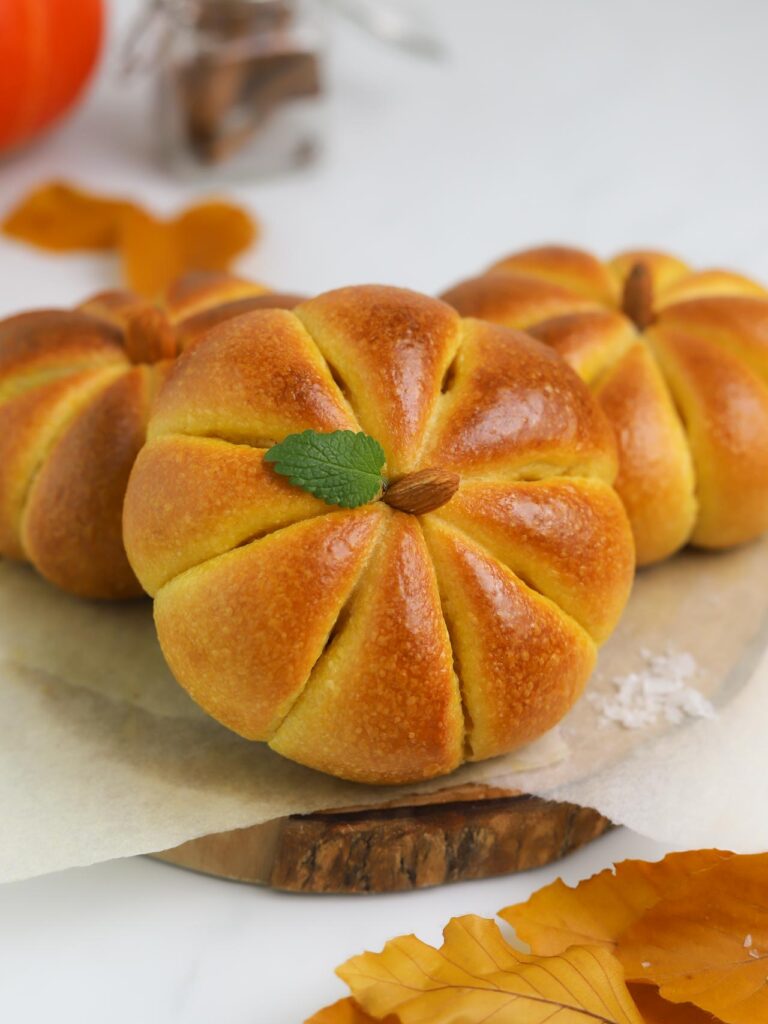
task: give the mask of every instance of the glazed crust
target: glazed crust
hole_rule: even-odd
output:
[[[255,311],[215,328],[181,357],[154,407],[148,442],[135,464],[125,501],[124,536],[132,567],[154,598],[160,643],[176,678],[207,711],[243,736],[268,742],[277,752],[316,769],[365,783],[400,783],[446,774],[467,759],[493,756],[536,737],[562,717],[582,690],[594,660],[595,644],[610,632],[627,598],[635,565],[627,514],[610,486],[617,463],[610,427],[577,375],[546,346],[516,332],[461,318],[446,304],[401,289],[367,286],[332,291],[289,312]],[[397,511],[379,500],[352,511],[336,510],[289,484],[264,462],[264,446],[304,429],[329,430],[368,430],[383,443],[388,476],[434,467],[455,470],[461,479],[452,501],[422,517]]]
[[[501,754],[536,738],[559,722],[581,693],[595,661],[595,646],[588,634],[555,605],[525,585],[520,578],[463,535],[434,520],[425,529],[438,577],[446,621],[451,632],[455,660],[461,677],[467,718],[472,724],[467,738],[469,759],[479,760]]]
[[[263,285],[224,271],[199,270],[186,273],[171,284],[165,296],[164,304],[172,323],[178,323],[210,308],[240,300],[269,294],[271,290]]]
[[[396,476],[411,469],[423,444],[426,429],[441,394],[445,376],[461,342],[461,322],[451,308],[414,292],[370,285],[365,291],[366,301],[361,304],[359,288],[345,288],[329,292],[298,308],[296,313],[334,373],[343,393],[354,408],[360,428],[378,439],[387,453],[389,471]]]
[[[265,449],[227,442],[214,438],[169,434],[144,448],[136,461],[131,483],[125,502],[125,542],[136,561],[147,567],[142,580],[151,594],[180,573],[255,538],[329,510],[326,504],[303,490],[291,486],[286,479],[273,472],[263,460]]]
[[[348,404],[335,385],[330,372],[302,324],[289,311],[252,312],[219,326],[208,335],[217,339],[216,346],[199,343],[186,352],[161,393],[149,429],[149,438],[166,433],[197,434],[268,448],[277,439],[304,428],[325,431],[352,428],[357,422]]]
[[[547,320],[581,311],[600,310],[599,304],[577,296],[562,285],[545,280],[515,275],[498,271],[490,272],[461,282],[444,292],[441,298],[464,316],[469,316],[513,328],[524,329]]]
[[[122,540],[121,520],[124,495],[131,467],[144,441],[150,406],[171,365],[165,358],[195,343],[212,325],[237,316],[249,308],[294,305],[297,297],[270,294],[264,287],[226,274],[190,274],[171,287],[163,309],[148,305],[131,292],[116,290],[98,293],[73,310],[40,310],[19,314],[0,322],[0,556],[32,562],[52,583],[79,596],[115,599],[140,596],[142,589],[128,563]]]
[[[608,424],[570,368],[547,347],[518,332],[512,332],[478,320],[465,320],[461,348],[454,362],[451,381],[435,414],[420,458],[425,466],[435,463],[465,475],[489,474],[533,478],[558,472],[597,477],[612,481],[617,470],[613,437]]]
[[[768,387],[745,363],[710,340],[659,328],[649,332],[649,340],[663,370],[685,422],[695,468],[699,510],[691,540],[699,546],[717,548],[733,545],[760,534],[768,527]]]
[[[248,312],[261,309],[292,309],[304,300],[303,296],[291,293],[268,293],[236,298],[196,312],[175,322],[179,349],[184,350],[204,335],[208,331],[219,324]]]
[[[269,744],[281,754],[349,779],[379,783],[397,783],[449,773],[460,764],[464,756],[464,722],[459,688],[435,577],[423,535],[416,517],[388,510],[379,543],[348,607],[336,637],[315,665],[299,700]]]
[[[768,530],[768,435],[764,414],[768,393],[768,294],[758,284],[740,275],[720,270],[693,272],[683,262],[667,254],[645,250],[628,251],[603,264],[588,253],[563,247],[545,247],[513,255],[493,265],[486,274],[458,284],[443,295],[463,316],[479,316],[501,324],[524,329],[557,350],[591,387],[614,429],[620,456],[616,484],[632,523],[639,565],[660,561],[688,543],[721,549],[750,540]],[[640,263],[648,270],[653,298],[652,325],[641,333],[621,312],[623,288],[633,268]]]
[[[370,553],[382,517],[378,509],[363,509],[322,516],[293,525],[214,558],[173,579],[156,595],[155,616],[159,639],[171,669],[204,708],[230,728],[251,739],[270,739],[307,683],[310,672],[324,651],[330,634]]]
[[[0,549],[5,558],[23,559],[27,557],[21,537],[21,527],[25,504],[34,476],[47,457],[58,437],[96,395],[114,380],[119,370],[104,369],[100,370],[84,370],[65,377],[59,377],[23,391],[7,399],[0,406]]]
[[[603,481],[586,478],[577,481],[555,477],[536,481],[467,481],[449,503],[425,517],[425,521],[441,520],[470,536],[499,562],[508,567],[521,580],[559,606],[598,643],[608,638],[624,609],[634,568],[632,548],[625,542],[625,513],[614,489]]]
[[[0,402],[3,397],[53,377],[99,366],[125,363],[120,333],[109,325],[80,311],[40,310],[15,315],[0,322]]]
[[[490,269],[545,281],[563,288],[573,294],[600,304],[611,306],[616,304],[620,296],[620,281],[610,265],[606,265],[589,253],[572,247],[556,245],[548,245],[534,248],[513,254],[493,265]]]
[[[29,490],[21,526],[22,547],[39,572],[51,582],[84,597],[100,597],[103,579],[110,577],[114,598],[137,597],[143,592],[129,565],[123,546],[121,522],[123,500],[133,462],[144,441],[152,390],[151,371],[146,367],[135,367],[121,375],[89,401],[56,440]],[[73,522],[80,525],[78,532],[72,529]]]
[[[625,505],[634,531],[638,564],[643,565],[657,562],[685,545],[691,537],[699,512],[699,502],[696,492],[696,478],[690,444],[661,369],[648,347],[641,341],[636,341],[605,373],[595,386],[595,394],[614,428],[619,450],[619,472],[614,484]]]

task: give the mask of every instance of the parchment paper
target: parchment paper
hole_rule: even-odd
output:
[[[79,601],[51,588],[27,567],[0,562],[0,882],[113,858],[161,850],[202,834],[251,825],[290,813],[381,802],[409,793],[432,791],[465,781],[479,780],[591,806],[649,836],[686,846],[715,845],[747,852],[768,848],[768,655],[768,540],[724,555],[685,554],[661,566],[640,573],[622,625],[603,650],[592,689],[609,688],[611,677],[643,668],[642,650],[690,652],[701,669],[694,683],[717,704],[718,718],[632,730],[599,723],[596,710],[581,700],[559,730],[513,756],[463,768],[452,776],[417,786],[382,789],[341,782],[281,759],[263,745],[242,740],[204,715],[173,680],[165,666],[154,635],[149,601],[117,606]]]

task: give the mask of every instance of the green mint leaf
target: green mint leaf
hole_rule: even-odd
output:
[[[378,497],[382,489],[382,471],[386,456],[379,442],[366,434],[345,430],[326,433],[307,430],[301,433],[290,435],[270,449],[264,457],[265,461],[273,464],[275,471],[287,477],[290,482],[330,504],[348,508],[357,507]]]

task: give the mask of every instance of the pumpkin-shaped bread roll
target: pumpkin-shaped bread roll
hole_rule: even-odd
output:
[[[536,738],[558,722],[580,694],[593,666],[596,645],[610,633],[625,604],[635,566],[627,515],[612,487],[616,452],[609,425],[583,383],[555,352],[520,333],[458,316],[447,304],[406,290],[363,285],[332,291],[288,311],[258,311],[220,325],[179,359],[154,408],[146,444],[132,472],[125,503],[124,536],[131,565],[155,602],[155,618],[162,650],[175,677],[207,712],[243,737],[263,741],[288,758],[336,776],[371,783],[399,783],[446,774],[463,762],[496,756]],[[328,505],[278,474],[266,455],[274,444],[306,430],[366,432],[384,447],[388,487],[380,498],[351,509]]]
[[[187,275],[172,287],[161,305],[152,305],[125,291],[99,293],[75,309],[46,309],[22,313],[0,322],[0,557],[30,561],[41,574],[60,587],[83,597],[116,599],[138,596],[143,592],[128,563],[123,546],[121,524],[123,500],[130,470],[144,439],[151,404],[176,354],[217,322],[264,305],[295,305],[299,297],[271,294],[264,287],[226,274],[205,272]]]
[[[527,331],[556,349],[589,385],[613,425],[619,449],[619,471],[616,484],[632,523],[639,565],[657,562],[689,543],[706,548],[726,548],[755,538],[768,528],[768,292],[738,274],[718,270],[695,272],[675,257],[652,251],[628,251],[606,263],[581,250],[551,246],[521,252],[495,264],[487,273],[452,287],[442,297],[461,313]]]

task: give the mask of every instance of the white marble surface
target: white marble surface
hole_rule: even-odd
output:
[[[213,879],[139,857],[0,887],[0,1019],[9,1024],[300,1024],[314,1011],[345,994],[345,988],[332,972],[339,963],[364,949],[379,949],[389,937],[415,931],[424,941],[437,942],[449,917],[469,912],[489,916],[561,874],[571,883],[628,856],[656,859],[665,851],[659,845],[622,830],[603,838],[556,866],[516,876],[403,894],[368,897],[295,896]]]
[[[651,0],[643,6],[623,0],[430,0],[424,3],[446,41],[450,58],[440,66],[418,63],[368,41],[345,25],[332,28],[331,119],[326,157],[317,167],[279,179],[229,189],[256,209],[266,225],[263,241],[241,268],[277,286],[309,292],[344,283],[377,280],[436,290],[515,247],[544,240],[569,240],[606,253],[630,244],[664,245],[697,263],[722,263],[768,280],[768,135],[766,117],[768,9],[761,0]],[[563,872],[572,881],[625,856],[657,856],[662,848],[625,831],[611,835],[557,867],[527,875],[414,894],[366,899],[286,896],[207,879],[144,860],[117,862],[0,889],[0,1020],[23,1024],[208,1022],[298,1024],[309,1012],[343,992],[331,969],[347,956],[405,930],[434,941],[450,913],[491,913]],[[52,175],[71,176],[96,188],[132,193],[168,211],[204,189],[164,178],[147,160],[145,87],[120,83],[108,61],[88,102],[57,134],[0,168],[0,207],[5,208],[31,184]],[[57,260],[3,240],[0,244],[0,314],[35,304],[65,303],[114,280],[110,260],[79,255]],[[124,21],[136,4],[120,0],[119,20]]]

